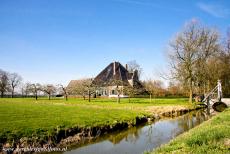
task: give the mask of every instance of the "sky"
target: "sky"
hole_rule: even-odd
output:
[[[41,83],[46,84],[50,83],[55,84],[61,83],[65,85],[72,79],[78,79],[86,77],[94,77],[108,65],[114,61],[119,61],[124,65],[129,61],[136,60],[143,69],[142,79],[151,78],[155,79],[159,78],[159,73],[168,69],[167,54],[166,54],[170,40],[181,30],[186,23],[192,20],[197,20],[206,25],[217,28],[223,37],[230,25],[230,0],[164,0],[0,0],[0,69],[11,72],[15,72],[21,75],[25,82]]]

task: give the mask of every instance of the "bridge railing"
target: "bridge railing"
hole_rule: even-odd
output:
[[[217,98],[219,102],[221,102],[222,94],[222,89],[221,82],[222,81],[218,80],[217,85],[213,90],[206,95],[202,102],[207,103],[205,104],[209,105],[209,102],[212,95],[216,92],[217,92],[217,96],[218,94]]]

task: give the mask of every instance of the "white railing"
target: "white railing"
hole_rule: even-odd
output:
[[[220,103],[221,102],[222,94],[222,89],[221,82],[222,81],[218,80],[217,85],[212,91],[208,93],[202,101],[202,102],[206,103],[204,102],[207,102],[208,105],[210,103],[206,101],[209,101],[211,96],[216,92],[217,92],[217,99]]]

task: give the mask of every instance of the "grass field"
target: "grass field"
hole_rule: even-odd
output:
[[[35,99],[31,98],[2,98],[0,101],[0,138],[2,142],[4,138],[11,142],[14,139],[18,139],[25,136],[27,137],[36,136],[40,137],[41,136],[51,135],[57,128],[65,129],[77,127],[83,128],[88,127],[108,125],[112,125],[118,122],[129,121],[135,121],[136,116],[143,116],[151,113],[146,111],[147,108],[153,106],[179,106],[192,107],[187,103],[188,99],[154,99],[151,104],[148,99],[143,99],[133,98],[131,103],[127,103],[130,101],[127,99],[122,99],[121,103],[117,104],[115,99],[92,99],[91,102],[79,98],[66,101],[62,99],[48,100],[44,98],[36,101]]]
[[[230,153],[230,109],[227,109],[227,110],[214,117],[198,126],[190,130],[190,131],[179,136],[169,143],[153,152],[152,153],[152,154],[157,153],[175,153],[173,154],[180,153],[192,153],[196,154],[201,153],[225,154]]]

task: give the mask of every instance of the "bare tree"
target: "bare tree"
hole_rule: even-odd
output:
[[[127,67],[129,68],[127,68],[129,72],[135,73],[133,72],[137,71],[138,78],[140,78],[141,74],[142,74],[143,70],[140,65],[135,61],[137,60],[134,60],[127,62]]]
[[[152,102],[152,96],[153,96],[155,97],[158,93],[158,96],[161,90],[162,92],[163,87],[162,89],[163,82],[159,80],[155,80],[149,79],[148,80],[144,82],[145,89],[147,90],[150,95],[150,102]]]
[[[212,71],[217,72],[215,76],[214,76],[216,80],[211,83],[212,84],[217,82],[215,81],[219,79],[220,79],[222,84],[223,95],[226,97],[230,97],[230,77],[230,27],[227,32],[227,35],[224,42],[223,43],[223,49],[221,53],[217,56],[215,56],[209,64],[209,69]]]
[[[60,86],[61,89],[64,94],[66,101],[68,101],[68,95],[67,88],[65,87],[61,84],[57,85]]]
[[[36,101],[38,98],[38,92],[42,90],[42,88],[41,84],[37,83],[35,84],[31,84],[29,90],[30,88],[30,91],[34,94]]]
[[[9,87],[9,77],[8,73],[0,69],[0,87],[1,97],[3,97],[5,92],[8,91]]]
[[[123,87],[122,87],[118,85],[116,86],[117,98],[117,103],[120,103],[120,95],[121,95],[123,91]]]
[[[27,82],[27,83],[22,84],[21,89],[22,97],[27,97],[28,95],[31,91],[31,83]]]
[[[126,95],[127,93],[129,98],[129,104],[131,101],[131,97],[133,97],[137,94],[139,94],[142,89],[134,88],[136,87],[132,86],[128,85],[129,86],[124,86],[123,91]]]
[[[82,96],[84,99],[85,101],[86,96],[90,94],[91,97],[91,91],[93,91],[91,84],[92,86],[92,79],[87,78],[83,78],[85,79],[77,80],[75,81],[74,85],[72,85],[70,89],[67,90],[78,95]],[[90,102],[90,97],[89,100]]]
[[[91,77],[90,79],[84,80],[83,85],[84,88],[83,88],[86,92],[87,90],[88,98],[89,103],[91,100],[91,95],[95,94],[95,87],[92,83],[93,79]]]
[[[155,90],[152,80],[148,79],[150,80],[144,81],[145,90],[146,89],[147,90],[149,94],[150,102],[152,102],[152,96],[154,92],[154,88]]]
[[[227,31],[226,45],[225,49],[228,54],[230,54],[230,26]]]
[[[198,74],[199,74],[203,73],[200,68],[204,66],[206,61],[210,57],[216,52],[219,50],[219,35],[216,31],[209,28],[204,27],[197,23],[192,22],[187,25],[183,31],[182,30],[170,44],[171,48],[171,52],[169,56],[170,58],[170,62],[172,70],[172,75],[179,80],[185,84],[183,85],[188,85],[189,93],[189,102],[192,103],[192,99],[195,82],[197,81],[199,76]],[[198,79],[200,80],[204,81],[204,79]]]
[[[167,89],[169,94],[175,96],[183,95],[183,91],[182,86],[178,83],[177,83],[174,81],[170,81]]]
[[[48,85],[44,85],[42,88],[42,91],[46,93],[48,96],[49,100],[50,100],[52,93],[53,95],[56,91],[56,87],[55,86],[51,84],[46,84]]]
[[[26,82],[24,91],[26,98],[30,92],[30,88],[31,84],[30,83],[27,83]]]
[[[13,73],[9,74],[9,80],[11,91],[11,97],[13,98],[14,97],[14,93],[15,89],[22,81],[22,77],[16,73]]]
[[[123,81],[119,80],[112,80],[110,84],[114,86],[115,86],[115,88],[117,96],[117,103],[120,103],[120,95],[124,93],[124,86],[128,86],[126,85],[125,85]]]

